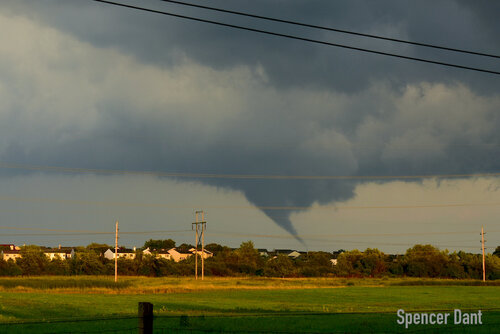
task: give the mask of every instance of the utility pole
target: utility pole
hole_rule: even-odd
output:
[[[202,245],[202,253],[201,257],[202,267],[202,280],[204,280],[204,243],[204,235],[205,227],[206,223],[204,223],[201,226]],[[204,212],[202,210],[201,212],[201,216],[202,222],[204,222]]]
[[[114,259],[115,257],[115,282],[117,282],[118,277],[117,264],[118,254],[117,256],[118,248],[118,219],[116,222],[115,240],[115,254]]]
[[[203,258],[204,250],[204,235],[206,227],[206,221],[204,221],[204,211],[195,211],[196,218],[196,222],[192,223],[192,229],[196,230],[195,263],[195,279],[198,280],[198,261],[197,257],[198,253],[198,246],[201,242],[201,249],[202,253],[201,257],[202,267],[202,281],[204,278],[204,256]],[[199,221],[199,215],[201,212],[201,221]]]
[[[484,230],[483,225],[481,229],[481,233],[482,241],[481,239],[482,245],[482,259],[483,277],[483,282],[485,282],[485,245],[484,234]]]

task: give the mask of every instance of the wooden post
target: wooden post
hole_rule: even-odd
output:
[[[196,213],[196,225],[195,223],[196,234],[195,253],[195,278],[197,281],[198,277],[198,257],[197,259],[198,251],[198,214],[198,210]]]
[[[152,304],[148,302],[139,302],[138,305],[138,333],[141,334],[152,334],[153,332],[153,304]]]
[[[202,274],[201,272],[202,278],[200,279],[204,280],[204,236],[205,224],[204,213],[202,210],[201,215],[201,221],[202,219],[201,230],[202,243],[201,254],[202,272]]]
[[[482,242],[482,260],[483,278],[483,282],[485,282],[485,255],[484,238],[484,230],[483,226],[481,230]]]
[[[117,255],[118,249],[118,219],[116,222],[115,240],[115,282],[117,282],[118,274],[117,269],[117,265],[118,253]]]
[[[200,237],[201,239],[201,257],[202,281],[204,278],[204,235],[206,222],[204,220],[204,211],[196,211],[196,221],[192,225],[192,229],[195,229],[196,233],[195,240],[196,247],[195,245],[195,279],[198,280],[198,246],[200,243]],[[201,213],[201,221],[199,221],[199,213]],[[199,228],[200,225],[200,230]]]

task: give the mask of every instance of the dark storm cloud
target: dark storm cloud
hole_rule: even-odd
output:
[[[121,79],[108,79],[122,73],[106,55],[87,62],[80,54],[68,54],[69,60],[82,63],[67,66],[53,61],[43,84],[62,81],[64,93],[76,92],[72,104],[43,98],[46,88],[33,83],[29,74],[22,80],[4,68],[0,73],[2,82],[20,82],[20,89],[10,87],[12,104],[2,130],[1,160],[22,163],[73,167],[227,174],[323,175],[393,175],[490,172],[499,170],[499,79],[494,76],[386,58],[269,37],[108,6],[88,1],[16,1],[1,2],[2,12],[35,19],[94,46],[132,56],[137,63],[156,66],[147,79],[135,79],[145,70],[129,69],[132,74]],[[481,5],[451,1],[432,2],[432,6],[413,1],[387,1],[381,2],[259,1],[217,2],[213,5],[263,14],[375,34],[496,53],[500,53],[497,24]],[[308,206],[346,200],[354,196],[355,181],[239,180],[204,179],[199,182],[240,190],[256,206]],[[206,80],[188,90],[186,99],[172,102],[164,94],[176,99],[175,92],[150,92],[163,84],[164,76],[155,77],[155,72],[178,70],[181,81]],[[302,29],[258,23],[260,27],[352,44],[362,40],[321,32],[306,32]],[[418,50],[413,47],[395,47],[386,43],[364,41],[360,46],[421,57],[442,57],[442,53]],[[282,227],[296,234],[287,214],[263,209],[265,213]],[[467,65],[489,67],[492,62],[454,55],[445,60],[452,62],[467,61]],[[216,74],[199,71],[185,74],[190,62],[214,69]],[[95,66],[90,79],[83,76],[78,67]],[[166,10],[177,7],[150,1],[142,3]],[[32,84],[33,92],[24,96],[19,92]],[[67,113],[76,115],[76,120],[61,121]],[[232,19],[231,22],[254,24],[251,20]],[[199,15],[199,11],[182,9],[183,13]],[[241,67],[247,68],[250,73],[238,74]],[[223,18],[214,14],[203,14],[208,18]],[[62,78],[54,77],[57,73],[70,73]],[[39,114],[27,112],[34,105]],[[92,109],[98,116],[85,116]],[[48,113],[38,120],[34,115]],[[62,112],[51,115],[52,108]],[[64,58],[65,49],[58,52]]]
[[[102,47],[116,47],[145,61],[172,67],[183,54],[200,63],[217,68],[262,64],[274,87],[284,87],[309,85],[351,92],[362,90],[373,80],[385,80],[398,86],[421,81],[450,82],[457,80],[469,82],[476,90],[491,92],[496,79],[491,76],[408,61],[311,44],[204,24],[87,1],[49,1],[39,2],[11,0],[2,5],[21,15],[29,15],[44,21],[83,40]],[[430,4],[412,1],[286,1],[213,1],[210,5],[344,29],[460,48],[500,54],[499,24],[488,15],[496,11],[484,5],[463,1],[437,1]],[[329,33],[214,13],[156,1],[147,1],[140,4],[152,8],[299,35],[313,38],[413,56],[460,63],[466,65],[498,69],[498,62],[485,58],[455,55],[443,52],[333,33]],[[126,3],[138,5],[133,0]]]

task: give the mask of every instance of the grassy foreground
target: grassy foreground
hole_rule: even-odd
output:
[[[155,327],[159,333],[176,329],[180,332],[194,332],[198,329],[219,331],[343,332],[409,332],[416,331],[492,333],[500,326],[500,286],[477,286],[477,281],[399,279],[344,279],[340,278],[314,279],[209,278],[204,281],[195,281],[189,278],[155,278],[125,277],[116,286],[110,277],[81,277],[68,277],[0,278],[0,333],[27,333],[102,332],[137,333],[137,302],[146,301],[154,303]],[[423,325],[410,327],[408,331],[396,323],[396,311],[401,308],[407,312],[458,309],[474,311],[483,310],[483,326],[439,326]]]

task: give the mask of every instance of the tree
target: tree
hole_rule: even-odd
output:
[[[52,275],[68,275],[70,272],[70,268],[69,261],[58,258],[55,258],[49,262],[46,268],[46,273]]]
[[[386,258],[385,254],[377,249],[373,249],[367,248],[363,254],[361,261],[363,273],[372,277],[385,273],[387,271],[386,262]]]
[[[351,251],[347,251],[340,253],[337,259],[337,264],[334,269],[337,274],[341,276],[359,276],[363,274],[363,266],[361,260],[363,257],[363,253],[356,249]]]
[[[22,270],[11,258],[7,261],[2,260],[4,259],[0,259],[0,276],[17,276],[22,274]]]
[[[266,276],[283,277],[281,278],[288,277],[292,277],[296,274],[293,262],[288,256],[280,253],[277,257],[269,259],[266,263],[264,269],[264,273]]]
[[[313,277],[324,276],[328,274],[333,272],[333,268],[332,264],[330,260],[332,256],[330,253],[324,252],[309,252],[303,261],[301,261],[301,256],[296,263],[299,267],[301,275],[309,277]]]
[[[235,252],[237,259],[239,270],[240,273],[251,274],[255,274],[258,269],[262,266],[262,262],[258,250],[254,248],[254,245],[252,241],[248,241],[241,244],[239,249]]]
[[[466,278],[466,274],[459,255],[455,252],[448,256],[448,260],[443,271],[443,276],[451,278],[461,279],[462,278]]]
[[[21,258],[17,260],[17,264],[21,269],[24,275],[40,275],[45,273],[47,265],[49,264],[49,260],[40,247],[31,245],[29,246],[25,246],[21,248]]]
[[[500,246],[497,246],[494,252],[493,251],[493,255],[497,255],[495,256],[500,257]]]
[[[205,249],[213,253],[214,257],[215,256],[224,251],[229,250],[230,250],[230,248],[216,243],[210,243],[205,246]]]
[[[444,268],[445,268],[449,258],[445,252],[441,252],[436,248],[431,245],[415,245],[415,246],[407,250],[405,255],[406,271],[409,276],[422,277],[434,277],[445,276]]]
[[[150,248],[151,250],[155,249],[156,250],[166,249],[170,249],[175,247],[175,241],[171,239],[161,240],[157,240],[149,239],[151,240],[146,241],[143,247],[143,249]]]
[[[482,256],[479,254],[466,253],[461,250],[458,255],[466,277],[476,279],[482,278]]]
[[[183,253],[189,253],[189,249],[194,248],[196,248],[193,245],[184,243],[182,244],[176,248],[178,252]]]
[[[107,262],[111,263],[111,262],[99,256],[100,255],[93,251],[85,251],[76,253],[70,264],[72,274],[97,275],[109,274],[108,268],[112,268],[107,266]]]
[[[85,250],[91,250],[99,254],[103,254],[105,252],[109,249],[114,249],[114,246],[107,245],[107,244],[92,243],[88,245],[87,245]]]
[[[500,279],[500,257],[494,255],[488,254],[485,259],[485,266],[487,279],[494,280]]]

